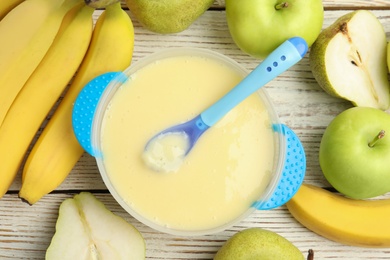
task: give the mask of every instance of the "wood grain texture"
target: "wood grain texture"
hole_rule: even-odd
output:
[[[214,235],[194,237],[179,237],[157,232],[139,222],[124,211],[108,192],[99,174],[94,158],[86,154],[79,161],[63,184],[53,193],[46,196],[34,206],[30,206],[20,201],[17,196],[20,185],[20,175],[18,175],[9,192],[0,201],[0,259],[44,259],[45,251],[54,233],[59,206],[62,201],[81,191],[91,191],[111,210],[124,218],[141,232],[147,242],[147,259],[212,259],[215,253],[226,240],[239,230],[251,227],[261,227],[277,232],[291,241],[304,253],[309,249],[315,249],[315,259],[390,259],[390,249],[372,249],[344,246],[321,237],[308,230],[295,221],[284,206],[273,210],[255,212],[246,219],[230,229]],[[294,130],[300,138],[305,148],[307,159],[307,171],[305,182],[325,187],[329,187],[321,172],[318,162],[319,141],[328,123],[340,112],[352,106],[349,102],[329,96],[320,88],[310,72],[308,53],[302,61],[264,87],[273,102],[281,121]],[[251,71],[260,61],[245,54],[237,48],[230,36],[225,19],[225,11],[216,9],[208,11],[184,32],[170,35],[160,35],[148,31],[141,26],[129,11],[135,27],[135,39],[134,62],[158,50],[175,47],[193,47],[210,49],[223,54],[237,61]],[[322,1],[328,9],[325,13],[324,29],[339,17],[352,9],[360,8],[379,9],[388,7],[389,1],[385,0],[365,1]],[[390,39],[390,10],[374,10],[373,13],[380,19]],[[215,6],[223,7],[225,1],[217,0]],[[94,15],[96,20],[102,11],[96,11]],[[334,10],[345,6],[349,7],[342,10]],[[382,198],[390,198],[389,194]]]
[[[146,242],[147,250],[147,259],[212,259],[216,252],[227,239],[240,230],[252,227],[262,227],[278,233],[291,241],[305,254],[310,249],[315,250],[316,259],[352,259],[356,260],[371,259],[390,259],[390,249],[371,249],[346,246],[325,239],[309,231],[294,220],[284,206],[270,211],[256,211],[246,219],[230,229],[214,235],[190,237],[179,237],[160,233],[140,223],[124,211],[109,194],[94,193],[96,197],[104,203],[106,207],[132,224],[141,232]],[[74,195],[70,194],[57,194],[49,195],[33,206],[22,203],[15,195],[6,195],[0,204],[0,212],[2,212],[0,230],[0,259],[44,259],[45,251],[48,246],[55,231],[55,224],[59,205],[65,199]]]

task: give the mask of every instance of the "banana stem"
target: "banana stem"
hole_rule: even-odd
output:
[[[278,10],[283,9],[289,7],[289,3],[287,2],[284,2],[280,3],[276,5],[275,4],[275,9]]]
[[[381,130],[375,138],[370,142],[369,142],[368,146],[371,147],[373,147],[380,139],[384,138],[385,134],[385,131],[383,130]]]

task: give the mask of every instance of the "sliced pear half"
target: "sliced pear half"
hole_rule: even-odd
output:
[[[142,236],[138,230],[122,218],[114,214],[105,207],[104,204],[97,199],[90,193],[83,192],[71,198],[67,199],[62,202],[60,206],[58,219],[56,225],[56,232],[53,237],[51,243],[46,252],[46,260],[67,260],[112,259],[120,260],[125,259],[145,259],[145,242]]]
[[[387,44],[386,35],[383,26],[374,14],[369,11],[363,10],[359,10],[347,14],[341,17],[330,26],[322,31],[313,45],[310,51],[310,64],[314,77],[322,88],[331,95],[351,101],[356,106],[364,106],[378,108],[384,110],[388,109],[390,105],[390,85],[388,79],[387,60]]]

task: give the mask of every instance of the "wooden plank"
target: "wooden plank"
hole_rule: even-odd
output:
[[[105,204],[111,211],[125,219],[139,230],[145,239],[147,248],[147,259],[212,259],[216,252],[227,239],[240,230],[252,227],[260,227],[274,231],[290,240],[305,254],[310,249],[315,250],[316,259],[352,259],[356,260],[371,259],[390,259],[390,249],[373,249],[345,246],[328,240],[317,235],[303,227],[293,219],[285,207],[267,211],[256,211],[246,219],[235,226],[223,232],[213,235],[190,237],[181,237],[160,233],[142,224],[125,212],[114,200],[110,195],[96,193],[95,196]],[[33,206],[21,203],[15,195],[6,195],[0,203],[0,211],[2,215],[0,222],[0,259],[44,259],[45,251],[48,246],[55,231],[55,224],[59,205],[65,199],[73,196],[73,194],[56,194],[48,196]]]

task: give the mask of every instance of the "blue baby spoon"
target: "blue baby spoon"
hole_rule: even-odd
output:
[[[208,129],[221,119],[227,113],[246,98],[270,81],[302,59],[306,53],[308,49],[306,41],[298,36],[287,40],[277,48],[260,64],[237,85],[229,92],[215,103],[191,120],[181,124],[175,125],[164,130],[155,135],[146,143],[143,156],[144,160],[149,167],[157,171],[166,172],[176,171],[180,166],[183,161],[185,156],[192,150],[200,136]]]

